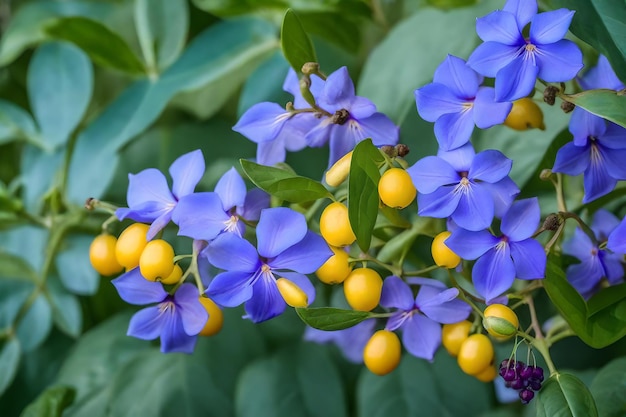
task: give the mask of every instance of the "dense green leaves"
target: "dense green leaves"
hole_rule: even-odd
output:
[[[591,392],[595,400],[599,415],[603,417],[623,417],[626,412],[626,357],[621,357],[610,362],[603,367],[596,375],[590,387]]]
[[[19,341],[15,338],[10,338],[4,342],[4,344],[0,349],[0,396],[2,395],[12,381],[14,377],[18,367],[20,359],[20,350],[21,352]]]
[[[626,95],[622,92],[616,92],[612,90],[590,90],[576,94],[564,96],[566,100],[586,110],[591,113],[609,120],[626,128]]]
[[[37,130],[31,116],[24,110],[8,101],[0,100],[0,144],[19,139],[24,140],[37,137]]]
[[[536,403],[538,417],[549,417],[558,415],[564,417],[598,417],[598,412],[594,400],[588,388],[576,377],[570,374],[564,373],[557,373],[552,375],[543,385],[537,396]]]
[[[33,292],[33,296],[29,296],[27,304],[30,300],[30,304],[19,322],[17,326],[16,333],[19,340],[24,351],[31,351],[40,345],[46,338],[50,332],[52,327],[52,310],[50,304],[43,293],[37,293]]]
[[[281,29],[281,46],[285,57],[295,71],[300,72],[304,64],[308,62],[318,62],[313,45],[310,39],[304,29],[298,17],[293,10],[288,9],[285,14]]]
[[[255,185],[268,193],[282,200],[299,203],[316,200],[322,198],[330,197],[331,195],[321,183],[308,178],[299,176],[289,171],[283,169],[265,166],[246,160],[241,159],[240,162],[243,169],[247,176]]]
[[[61,417],[65,409],[73,403],[75,396],[75,389],[67,386],[52,386],[43,392],[34,403],[30,404],[22,413],[19,417]]]
[[[358,245],[366,253],[370,246],[372,231],[375,225],[379,207],[378,184],[380,177],[379,166],[384,162],[384,158],[380,152],[372,143],[371,138],[358,143],[354,149],[351,160],[349,180],[348,209],[350,223],[356,237]]]
[[[354,310],[349,310],[327,307],[321,307],[317,308],[297,308],[296,311],[299,317],[308,325],[314,328],[327,331],[342,330],[353,326],[371,317],[372,313]]]

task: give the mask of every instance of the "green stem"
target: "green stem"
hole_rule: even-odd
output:
[[[570,212],[560,212],[559,215],[561,215],[565,220],[569,218],[576,220],[580,227],[586,235],[590,238],[594,245],[594,246],[598,246],[598,242],[594,232],[577,214]]]
[[[557,204],[559,211],[565,212],[568,210],[567,209],[564,196],[563,185],[563,176],[561,173],[557,173],[556,192]]]
[[[399,268],[382,262],[377,259],[366,254],[363,254],[365,258],[349,258],[348,263],[367,262],[371,262],[388,270],[394,275],[401,276],[403,271]]]
[[[411,276],[416,277],[440,268],[438,265],[432,265],[428,267],[420,270],[414,271],[408,271],[403,274],[403,275],[408,277]]]

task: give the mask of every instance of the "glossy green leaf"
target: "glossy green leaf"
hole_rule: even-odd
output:
[[[67,386],[52,386],[42,393],[35,402],[31,404],[21,413],[20,417],[60,417],[63,415],[63,411],[74,402],[75,394],[75,388]]]
[[[570,28],[575,35],[593,47],[608,58],[614,71],[622,81],[626,83],[626,38],[622,35],[626,29],[626,3],[619,1],[589,0],[548,0],[547,3],[553,8],[565,8],[576,10]]]
[[[303,27],[307,33],[318,36],[340,47],[344,50],[353,53],[357,53],[361,42],[360,24],[356,21],[352,19],[354,15],[353,13],[319,12],[298,13],[298,15]]]
[[[307,416],[343,417],[348,415],[343,387],[338,370],[328,354],[322,347],[306,344],[301,344],[295,348],[290,347],[278,351],[272,356],[250,364],[241,375],[235,401],[236,415],[242,417]]]
[[[61,284],[58,277],[54,276],[49,276],[46,282],[47,286],[47,298],[49,303],[52,308],[52,317],[55,324],[61,331],[72,337],[78,337],[82,331],[82,312],[80,304],[75,296],[67,292]]]
[[[8,101],[0,100],[0,144],[8,143],[13,140],[34,138],[38,136],[36,127],[31,115],[21,108]]]
[[[52,311],[49,303],[43,293],[39,293],[32,301],[26,312],[17,325],[16,333],[23,349],[26,352],[33,350],[41,344],[48,336],[52,327]]]
[[[239,161],[245,173],[254,184],[269,194],[286,201],[295,203],[299,203],[316,200],[322,198],[330,198],[331,196],[327,189],[320,183],[311,179],[296,175],[286,170],[262,165],[243,159]]]
[[[148,68],[158,72],[168,67],[180,54],[184,46],[189,24],[187,0],[137,0],[135,4],[134,18],[140,45]]]
[[[352,155],[349,178],[348,211],[351,226],[355,234],[358,244],[362,251],[367,252],[370,245],[372,232],[375,225],[379,207],[378,184],[380,177],[379,166],[385,160],[380,152],[372,143],[371,139],[366,139],[356,145]]]
[[[94,19],[105,19],[111,16],[115,10],[114,4],[74,1],[52,2],[39,1],[26,4],[19,8],[16,14],[12,16],[0,42],[0,67],[9,64],[27,48],[46,40],[50,36],[46,33],[46,29],[50,24],[54,24],[58,19],[65,16],[82,16]]]
[[[371,317],[371,313],[362,311],[341,309],[329,307],[321,307],[317,308],[296,308],[296,312],[303,322],[312,327],[321,330],[332,331],[345,329],[353,326]]]
[[[0,329],[5,329],[13,326],[18,313],[34,289],[34,284],[21,280],[5,279],[5,277],[0,277]]]
[[[550,417],[558,415],[564,417],[598,417],[598,412],[594,400],[588,388],[576,377],[570,374],[564,373],[556,373],[549,378],[543,385],[536,398],[537,417]]]
[[[414,226],[397,234],[388,241],[386,242],[377,255],[377,259],[382,262],[388,263],[398,259],[401,254],[410,249],[411,246],[417,237],[422,233],[422,229],[419,224],[426,224],[430,221],[428,219],[420,217]]]
[[[281,29],[281,46],[285,57],[295,71],[299,73],[306,62],[317,62],[317,57],[312,43],[294,10],[288,9],[285,14]]]
[[[622,357],[613,360],[608,363],[597,373],[590,386],[590,390],[595,400],[599,415],[603,417],[623,417],[626,412],[626,357]]]
[[[92,295],[96,293],[100,280],[100,276],[91,265],[89,259],[89,247],[94,238],[92,235],[70,235],[65,239],[63,248],[57,255],[55,259],[55,263],[61,282],[66,289],[75,294],[82,295]]]
[[[37,275],[30,265],[21,257],[0,250],[0,279],[9,279],[18,280],[35,283],[38,280]]]
[[[405,353],[398,368],[390,374],[381,377],[373,374],[363,367],[358,381],[356,394],[358,417],[405,416],[423,417],[442,416],[480,416],[491,406],[491,387],[462,372],[456,360],[440,348],[432,363]]]
[[[10,338],[4,342],[4,344],[0,349],[0,397],[9,386],[13,380],[17,371],[20,360],[21,351],[19,341],[15,338]]]
[[[626,94],[623,92],[619,92],[604,89],[602,90],[590,90],[575,94],[565,96],[566,100],[586,110],[591,113],[611,121],[626,128]]]
[[[49,234],[47,230],[34,226],[24,225],[0,232],[0,251],[19,257],[27,263],[37,275],[40,273],[43,265],[46,244]]]
[[[145,68],[125,41],[116,33],[97,21],[82,17],[68,17],[56,21],[45,29],[52,38],[68,41],[73,43],[85,51],[96,64],[132,74],[140,74],[145,73]]]
[[[427,0],[428,4],[435,7],[446,9],[469,6],[477,3],[478,0]]]
[[[64,148],[59,148],[52,151],[45,150],[30,144],[26,144],[23,150],[21,164],[22,178],[24,186],[22,199],[23,198],[24,204],[29,211],[36,213],[41,209],[45,197],[58,183],[60,173],[64,160]]]
[[[358,95],[367,97],[375,103],[379,111],[384,113],[400,125],[411,110],[415,111],[414,90],[432,81],[434,71],[449,53],[466,59],[478,44],[479,40],[475,33],[476,17],[483,16],[494,10],[502,7],[502,2],[498,0],[489,0],[472,7],[454,9],[446,12],[432,8],[422,8],[393,28],[382,42],[376,46],[366,61],[357,86]]]
[[[589,317],[616,303],[619,303],[626,298],[626,283],[621,284],[602,289],[587,301]]]

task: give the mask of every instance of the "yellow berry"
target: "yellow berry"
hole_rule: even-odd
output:
[[[155,281],[159,278],[168,277],[172,272],[174,268],[173,257],[174,259],[174,251],[171,245],[167,242],[161,239],[156,239],[149,242],[148,243],[141,254],[139,261],[139,266],[141,274],[144,278],[150,281]]]
[[[167,284],[170,285],[175,284],[179,281],[183,274],[182,268],[177,264],[175,264],[173,269],[171,273],[165,278],[162,278],[161,281],[163,284]]]
[[[352,151],[350,151],[342,157],[327,171],[325,175],[325,179],[327,184],[332,187],[336,187],[340,185],[345,181],[349,174],[351,165]]]
[[[486,370],[488,366],[493,366],[494,354],[494,349],[491,341],[485,334],[473,334],[468,337],[461,345],[458,355],[457,360],[460,367],[464,372],[470,375],[477,375]]]
[[[148,225],[140,223],[136,223],[127,227],[119,236],[115,249],[115,254],[118,262],[128,270],[132,269],[139,265],[139,259],[147,243],[147,239],[146,237],[149,227]]]
[[[461,347],[461,344],[468,338],[472,323],[466,320],[452,324],[444,324],[442,327],[442,344],[451,356],[457,357]]]
[[[536,128],[544,130],[545,126],[543,120],[543,113],[540,107],[530,98],[526,97],[521,99],[514,101],[510,112],[504,122],[505,125],[513,129],[522,131],[531,128]]]
[[[496,377],[497,376],[497,372],[495,366],[491,365],[484,370],[478,374],[475,375],[476,378],[482,382],[489,382],[493,381]]]
[[[484,311],[483,325],[490,335],[494,336],[499,340],[505,340],[509,339],[515,335],[519,326],[519,321],[515,312],[507,306],[502,304],[490,304]]]
[[[289,306],[302,308],[308,306],[308,297],[306,293],[296,284],[292,281],[285,278],[280,278],[276,280],[276,284],[280,293],[284,300]]]
[[[394,333],[387,330],[379,330],[370,338],[365,347],[363,353],[363,359],[366,366],[371,372],[377,375],[384,375],[393,371],[399,364],[401,357],[401,344],[398,336]]]
[[[93,239],[89,249],[89,258],[92,266],[100,275],[109,276],[121,272],[123,268],[118,262],[115,255],[115,249],[117,240],[114,236],[107,234],[102,234]]]
[[[383,283],[381,276],[377,272],[372,269],[366,268],[357,268],[351,272],[345,280],[343,286],[345,298],[350,306],[355,310],[366,311],[370,311],[376,307],[380,300]]]
[[[218,307],[216,303],[209,298],[202,296],[199,299],[202,305],[205,309],[209,316],[204,328],[198,333],[202,336],[212,336],[218,333],[222,329],[223,323],[223,314],[222,310]]]
[[[320,220],[320,231],[325,240],[332,246],[344,246],[352,244],[357,239],[351,227],[348,215],[348,208],[343,204],[339,202],[333,202],[326,207],[322,213]]]
[[[445,241],[452,233],[448,231],[445,231],[438,234],[434,239],[431,246],[431,250],[432,256],[435,262],[438,266],[452,269],[457,267],[461,261],[460,257],[445,245]]]
[[[329,284],[335,284],[343,282],[348,276],[352,270],[350,264],[348,263],[349,257],[348,253],[342,249],[331,246],[331,249],[335,255],[332,256],[315,272],[320,281]]]
[[[378,186],[378,191],[381,201],[387,206],[401,209],[407,207],[415,199],[417,191],[410,176],[405,169],[397,168],[392,168],[384,172],[379,181]]]

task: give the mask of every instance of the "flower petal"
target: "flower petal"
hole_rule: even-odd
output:
[[[363,363],[363,351],[367,343],[373,334],[375,329],[376,323],[376,319],[368,319],[350,328],[338,332],[342,333],[337,337],[336,342],[337,345],[341,350],[346,359],[354,363]]]
[[[458,113],[462,111],[465,100],[459,97],[446,85],[438,83],[430,83],[416,90],[414,94],[419,115],[423,119],[430,122],[434,122],[440,117],[445,114],[454,113]]]
[[[347,67],[343,66],[329,75],[326,80],[324,87],[320,95],[319,102],[321,107],[332,113],[340,109],[345,109],[350,110],[350,106],[355,97],[355,92],[354,85],[348,73]],[[375,106],[372,111],[375,111]]]
[[[457,323],[467,318],[471,312],[471,308],[468,304],[457,298],[459,292],[457,288],[452,288],[441,291],[428,287],[421,287],[416,299],[416,304],[420,310],[430,319],[439,323],[448,324]]]
[[[600,55],[596,66],[588,70],[578,81],[583,90],[598,89],[602,89],[602,88],[614,90],[620,90],[624,88],[624,84],[619,80],[605,55]]]
[[[173,314],[168,316],[164,324],[161,335],[161,352],[165,353],[176,352],[192,354],[197,340],[197,336],[190,336],[185,333],[181,318],[178,314]]]
[[[129,185],[127,195],[127,201],[130,208],[134,208],[148,202],[153,202],[159,207],[164,207],[172,205],[176,203],[174,197],[170,191],[165,176],[157,169],[150,168],[139,172],[137,175],[129,174]]]
[[[504,245],[500,250],[493,249],[484,254],[475,264],[472,271],[472,277],[475,288],[478,293],[485,298],[487,303],[494,298],[502,294],[512,286],[515,276],[515,268],[510,255],[510,250],[508,245]]]
[[[232,129],[255,143],[259,143],[275,139],[280,132],[287,120],[291,117],[291,113],[286,111],[277,103],[263,102],[254,105],[247,110],[241,117]]]
[[[246,272],[230,271],[218,274],[211,282],[206,292],[207,296],[220,305],[226,307],[235,307],[250,299],[253,294],[253,289],[252,285],[256,275]]]
[[[205,170],[205,163],[202,151],[198,149],[183,155],[176,159],[170,166],[169,171],[173,181],[172,190],[172,194],[178,199],[193,192],[196,186],[204,174]]]
[[[413,183],[420,193],[430,194],[439,188],[446,185],[455,185],[459,183],[461,178],[455,169],[447,162],[441,158],[434,156],[428,156],[419,160],[412,166],[407,169]]]
[[[445,151],[441,149],[438,150],[437,155],[440,159],[441,158],[447,162],[458,172],[465,171],[469,171],[473,160],[476,154],[473,147],[471,143],[468,143],[464,145],[453,150]]]
[[[510,242],[510,246],[511,256],[515,265],[516,277],[520,279],[540,279],[545,277],[546,259],[546,254],[542,245],[535,240],[530,238],[528,239],[516,242]]]
[[[441,343],[441,325],[424,316],[418,314],[414,314],[407,320],[402,328],[402,338],[403,344],[407,351],[414,356],[432,361],[434,357],[434,354]]]
[[[593,216],[591,224],[591,228],[595,234],[599,241],[606,241],[611,232],[621,223],[618,218],[607,210],[605,209],[599,209]]]
[[[508,175],[512,166],[512,160],[508,159],[499,151],[489,149],[476,154],[473,160],[467,177],[472,180],[478,180],[490,183],[496,183]]]
[[[199,295],[198,290],[193,284],[183,284],[178,289],[174,295],[174,299],[177,309],[177,311],[182,321],[183,328],[186,334],[190,336],[196,335],[201,331],[208,320],[209,316],[206,310],[199,301]]]
[[[494,214],[494,204],[489,191],[484,188],[479,184],[471,183],[470,188],[463,192],[457,192],[460,196],[457,208],[452,215],[452,219],[461,227],[473,231],[478,231],[489,227],[492,222]]]
[[[510,241],[520,241],[529,238],[536,231],[540,218],[540,209],[537,197],[535,197],[516,201],[511,207],[502,219],[501,227],[501,231],[508,237]]]
[[[587,259],[591,256],[592,251],[597,251],[597,248],[596,248],[587,234],[583,232],[579,227],[574,230],[574,235],[568,240],[563,243],[562,247],[563,253],[571,255],[583,261]]]
[[[509,12],[497,10],[481,18],[476,18],[476,32],[481,39],[486,42],[490,41],[508,45],[518,45],[525,42],[518,27],[515,15]]]
[[[626,216],[621,222],[611,233],[608,238],[607,247],[610,250],[616,253],[622,254],[626,254]]]
[[[494,184],[488,183],[483,183],[483,188],[487,189],[492,197],[494,202],[494,215],[500,218],[506,213],[514,200],[520,192],[520,191],[514,181],[507,176],[501,180]]]
[[[172,214],[172,210],[167,210],[154,220],[150,226],[146,235],[146,239],[149,241],[153,239],[160,231],[168,225],[171,219]]]
[[[626,159],[626,149],[611,149],[604,146],[604,141],[601,140],[596,141],[598,145],[598,149],[606,171],[613,178],[619,180],[626,180],[626,164],[623,163]],[[626,140],[626,136],[622,139]]]
[[[399,137],[399,128],[394,124],[392,120],[382,113],[376,112],[368,117],[359,119],[358,121],[352,120],[349,123],[353,123],[357,122],[360,129],[360,136],[359,141],[367,138],[371,138],[373,143],[376,146],[389,145],[394,145],[398,143]],[[354,129],[353,125],[349,126]]]
[[[593,146],[591,153],[596,157],[592,157],[589,165],[585,171],[583,179],[584,189],[584,194],[583,203],[587,203],[607,194],[613,190],[617,184],[617,180],[612,177],[607,171],[607,166],[605,165],[603,155],[599,152],[594,155]]]
[[[272,258],[299,242],[304,238],[308,231],[305,216],[289,208],[281,207],[262,210],[259,222],[257,226],[258,253],[262,256],[268,258]]]
[[[270,204],[270,195],[264,191],[257,188],[255,188],[247,192],[242,212],[240,214],[243,218],[247,220],[256,221],[259,219],[261,211],[266,208],[269,208]]]
[[[546,12],[535,15],[532,19],[529,34],[530,39],[533,44],[552,44],[564,38],[568,30],[575,12],[567,9],[560,9]]]
[[[418,193],[418,213],[420,216],[440,218],[445,218],[449,216],[457,209],[462,194],[455,192],[455,186],[442,186],[430,194]]]
[[[488,230],[474,231],[470,231],[462,228],[458,228],[452,232],[451,236],[446,239],[445,245],[462,258],[469,260],[474,260],[481,256],[490,249],[496,246],[500,241],[500,239],[494,236]]]
[[[573,142],[569,142],[559,149],[556,156],[554,165],[552,169],[553,172],[558,172],[570,175],[578,175],[585,171],[590,164],[591,154],[591,145],[583,146],[576,146]]]
[[[350,119],[345,125],[333,125],[330,129],[330,133],[329,146],[330,150],[328,164],[328,168],[329,168],[344,155],[354,149],[357,142],[363,139],[363,138],[358,127],[358,122]],[[347,123],[355,123],[358,129],[351,129]]]
[[[471,54],[467,62],[470,67],[482,75],[493,78],[495,77],[499,70],[510,64],[519,54],[520,46],[512,45],[507,45],[497,42],[489,41],[481,44]]]
[[[251,273],[255,271],[260,267],[260,263],[257,252],[253,245],[246,240],[233,233],[228,233],[220,235],[208,245],[204,252],[208,258],[210,263],[218,268],[230,271],[235,271]]]
[[[474,102],[473,115],[474,121],[477,127],[484,129],[491,127],[495,125],[502,124],[510,112],[512,106],[512,102],[499,102],[495,101],[495,89],[490,87],[481,87],[478,91]]]
[[[306,134],[305,139],[309,147],[321,147],[325,145],[329,140],[332,127],[335,126],[331,121],[331,117],[324,117],[319,120],[317,125],[315,126]]]
[[[502,10],[513,14],[515,17],[520,31],[531,21],[532,17],[536,15],[538,9],[536,0],[508,0],[504,6]]]
[[[257,146],[256,159],[256,163],[261,165],[272,166],[278,163],[284,162],[286,158],[286,150],[283,141],[277,138],[276,139],[268,141],[258,143]]]
[[[396,276],[389,276],[384,280],[382,290],[380,301],[380,305],[385,308],[396,308],[403,311],[408,311],[414,308],[414,299],[413,294],[409,286],[400,278]]]
[[[600,259],[604,267],[604,275],[612,286],[622,281],[624,274],[624,269],[622,261],[623,257],[619,254],[609,253],[606,251],[600,251],[599,254]]]
[[[149,281],[143,278],[138,267],[137,267],[110,281],[115,287],[122,299],[130,304],[141,305],[160,302],[164,300],[168,295],[161,283]]]
[[[230,218],[224,211],[221,199],[215,192],[203,192],[187,195],[181,199],[172,213],[172,221],[179,226],[178,236],[187,236],[197,240],[203,240],[210,241],[216,238],[219,234],[225,230],[226,224]]]
[[[165,321],[164,316],[161,312],[159,306],[151,306],[143,309],[134,314],[131,318],[128,329],[127,334],[129,336],[135,337],[144,340],[151,340],[155,339],[161,335],[162,329]]]
[[[474,110],[470,108],[459,112],[442,115],[435,123],[434,129],[435,135],[441,150],[446,151],[452,150],[465,144],[469,141],[474,128],[474,119],[473,114]]]
[[[575,43],[569,40],[564,39],[552,44],[546,44],[538,46],[535,55],[540,69],[538,75],[538,77],[547,82],[556,82],[567,81],[573,79],[583,67],[582,52]]]
[[[568,280],[574,288],[584,295],[589,293],[598,283],[604,275],[604,269],[598,257],[596,256],[592,256],[583,261],[579,264],[574,264],[569,266],[566,271],[566,276]]]
[[[470,100],[474,98],[482,81],[482,77],[466,65],[465,60],[449,54],[443,62],[439,65],[434,74],[433,82],[442,84],[446,86],[453,92],[455,96],[464,99]]]
[[[234,207],[238,207],[244,204],[246,193],[246,186],[241,176],[233,166],[220,178],[216,185],[214,190],[220,198],[223,204],[223,210],[228,211]]]
[[[569,125],[569,130],[572,134],[574,138],[573,139],[574,144],[578,146],[586,146],[589,141],[589,136],[600,137],[606,132],[606,121],[599,117],[588,112],[580,107],[575,107],[572,113]]]
[[[530,57],[530,53],[524,53],[523,55],[516,58],[507,65],[497,72],[495,84],[495,99],[498,101],[511,101],[519,99],[529,95],[533,91],[538,73],[540,67],[535,64],[535,60]]]
[[[313,273],[334,254],[324,239],[315,233],[308,231],[302,240],[278,254],[275,258],[268,259],[268,263],[273,269],[292,270],[304,274]]]
[[[253,295],[245,304],[245,308],[247,315],[243,318],[247,318],[256,323],[265,321],[282,314],[286,307],[286,304],[279,291],[273,276],[269,275],[263,275],[257,280],[253,286]]]

